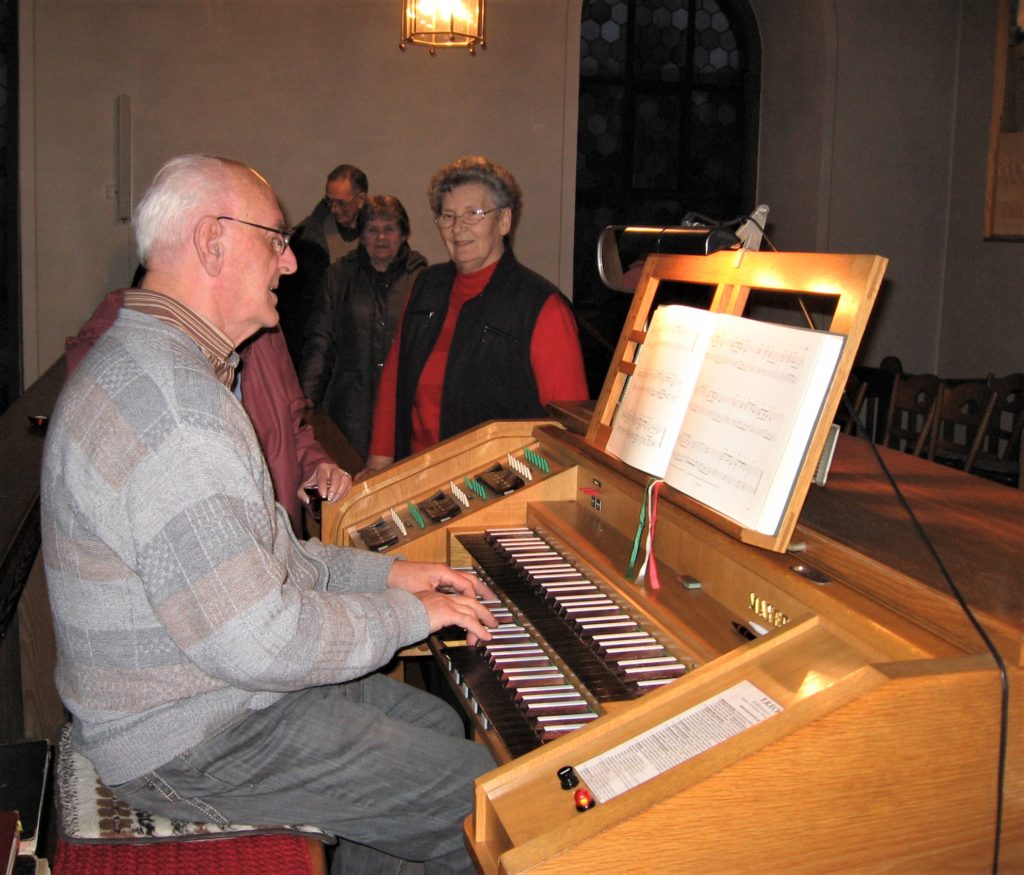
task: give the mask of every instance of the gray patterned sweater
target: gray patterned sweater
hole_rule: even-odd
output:
[[[48,429],[41,485],[43,553],[58,646],[57,687],[75,722],[75,745],[92,760],[104,782],[115,785],[139,776],[199,742],[245,711],[265,708],[293,690],[356,678],[384,664],[397,649],[427,636],[427,614],[414,595],[385,586],[392,559],[375,554],[296,540],[284,510],[274,503],[272,484],[255,435],[242,406],[217,378],[198,346],[182,332],[147,315],[124,310],[65,385]]]

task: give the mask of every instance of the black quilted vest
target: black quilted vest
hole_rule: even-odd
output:
[[[519,264],[509,250],[505,251],[484,291],[465,303],[459,314],[444,375],[441,405],[440,438],[445,439],[491,419],[540,418],[544,415],[530,361],[530,343],[538,315],[551,294],[560,294],[553,284]],[[395,459],[400,459],[410,454],[412,405],[418,380],[444,322],[456,270],[453,262],[425,268],[418,277],[403,318],[396,397]]]

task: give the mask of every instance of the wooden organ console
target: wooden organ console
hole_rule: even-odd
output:
[[[550,422],[490,422],[384,470],[323,511],[323,540],[475,569],[496,589],[501,632],[488,647],[468,647],[455,631],[432,637],[431,648],[480,739],[500,765],[477,782],[474,812],[466,821],[466,841],[482,873],[820,871],[993,871],[1024,871],[1024,708],[1018,699],[1024,662],[1024,494],[888,449],[881,454],[1005,666],[1010,707],[1003,708],[1001,673],[991,652],[950,591],[867,443],[842,436],[826,488],[810,488],[810,474],[797,486],[782,538],[762,540],[666,488],[659,499],[654,557],[660,588],[628,571],[648,477],[604,452],[601,436],[614,411],[610,388],[628,368],[657,279],[683,271],[730,270],[734,252],[702,259],[678,256],[649,258],[631,321],[596,410],[569,404]],[[737,304],[750,278],[718,287]],[[857,345],[853,341],[837,374],[840,391]],[[805,256],[812,268],[825,260],[847,256]]]

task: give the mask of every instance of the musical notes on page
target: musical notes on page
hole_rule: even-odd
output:
[[[692,310],[692,318],[678,318],[674,308],[661,308],[655,312],[633,374],[613,424],[613,431],[607,446],[608,451],[641,469],[660,476],[667,466],[674,442],[686,412],[706,350],[712,314],[699,310]],[[673,312],[660,316],[666,309]]]
[[[702,441],[693,439],[685,435],[679,439],[672,456],[672,467],[687,471],[691,476],[703,481],[716,484],[751,495],[756,495],[764,474],[763,468],[726,450],[713,447]]]
[[[627,442],[633,446],[657,450],[664,444],[666,432],[664,425],[639,415],[631,411],[623,411],[622,416]]]
[[[656,310],[636,363],[636,369],[613,422],[607,450],[648,473],[664,478],[669,484],[749,528],[772,535],[777,529],[836,369],[844,340],[842,336],[672,305]]]
[[[684,383],[677,375],[664,371],[644,372],[636,373],[631,382],[631,391],[642,394],[653,398],[665,400],[676,400]]]
[[[784,425],[785,416],[769,404],[759,402],[745,394],[725,394],[709,387],[698,385],[695,390],[690,408],[695,414],[706,415],[717,423],[729,426],[752,434],[770,443],[778,438],[780,429]]]
[[[759,376],[782,383],[793,384],[798,382],[800,373],[806,362],[806,357],[799,349],[776,343],[754,343],[717,336],[712,338],[709,346],[707,358],[714,363],[735,368],[742,373]]]

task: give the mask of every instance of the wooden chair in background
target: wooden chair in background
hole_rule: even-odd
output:
[[[996,395],[995,404],[983,445],[976,457],[973,472],[981,476],[1020,488],[1024,488],[1020,473],[1024,447],[1021,436],[1024,429],[1024,373],[1014,373],[998,379],[991,377],[987,383]]]
[[[940,379],[934,374],[894,374],[892,390],[881,440],[884,445],[920,456],[926,448],[940,386]]]
[[[861,430],[863,413],[868,385],[853,370],[849,376],[834,420],[845,434],[858,434]]]
[[[876,442],[880,440],[886,420],[894,385],[898,372],[890,367],[855,366],[852,371],[848,388],[855,385],[857,393],[855,408],[857,416],[856,424],[844,423],[845,433],[861,434]]]
[[[975,464],[975,459],[988,434],[989,424],[996,401],[996,392],[983,380],[966,380],[952,385],[941,383],[934,404],[927,444],[927,457],[931,460],[970,472]]]

